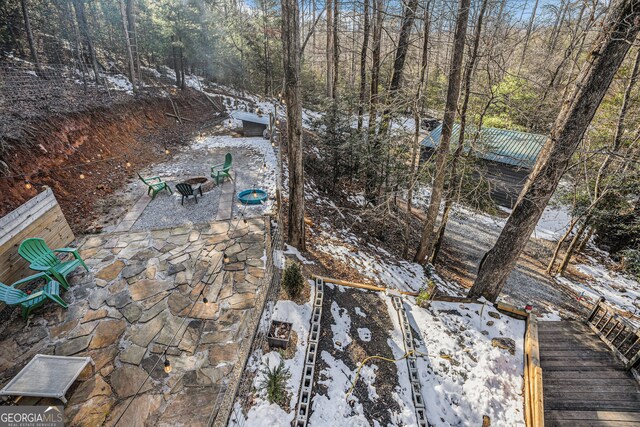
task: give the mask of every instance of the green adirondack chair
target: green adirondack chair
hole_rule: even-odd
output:
[[[18,250],[21,257],[31,263],[30,268],[36,271],[48,272],[55,279],[67,290],[69,286],[66,276],[72,271],[79,266],[83,266],[88,271],[90,271],[80,256],[76,248],[63,248],[51,250],[43,239],[39,238],[30,238],[23,241]],[[72,254],[75,259],[62,261],[56,256],[55,252]]]
[[[151,196],[153,200],[160,191],[167,190],[172,194],[172,191],[168,184],[160,179],[158,176],[147,178],[142,177],[139,173],[137,173],[138,177],[142,180],[143,183],[148,186],[148,190],[147,194]]]
[[[22,310],[22,316],[25,320],[33,310],[42,305],[48,300],[54,301],[65,309],[69,306],[60,296],[60,284],[45,273],[41,272],[18,281],[11,286],[6,285],[0,282],[0,301],[8,305],[20,305]],[[45,279],[46,283],[43,288],[36,292],[29,294],[19,289],[14,288],[18,285],[32,281],[41,278]]]
[[[232,165],[232,156],[230,152],[225,155],[225,159],[224,163],[213,165],[211,168],[211,177],[216,180],[216,185],[219,185],[221,179],[223,183],[226,176],[233,181],[230,172]]]

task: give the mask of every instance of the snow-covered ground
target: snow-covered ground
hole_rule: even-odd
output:
[[[420,308],[408,297],[405,304],[412,327],[419,331],[423,341],[415,348],[428,356],[418,357],[418,367],[428,420],[438,426],[483,426],[483,416],[487,415],[494,426],[524,426],[523,372],[524,368],[523,353],[525,322],[499,314],[489,305],[433,302],[428,309]],[[509,350],[497,347],[491,344],[496,337],[512,343],[513,355]]]
[[[533,238],[543,239],[551,241],[557,241],[567,230],[571,222],[571,218],[570,211],[568,207],[556,204],[549,204],[545,209],[532,235]],[[472,210],[459,204],[454,204],[451,217],[462,220],[479,223],[493,228],[500,231],[506,223],[506,218],[495,216],[482,212]],[[427,210],[429,204],[431,191],[429,186],[419,185],[414,190],[413,203],[415,207]],[[500,207],[500,211],[510,214],[512,209]]]
[[[575,267],[579,272],[589,277],[584,284],[572,279],[560,276],[556,277],[557,281],[571,288],[577,293],[593,302],[601,296],[605,298],[607,302],[636,316],[640,315],[640,284],[638,281],[616,272],[612,271],[596,259],[589,257],[588,260],[589,264],[579,264]]]
[[[303,371],[305,353],[307,345],[314,293],[311,292],[309,301],[302,305],[298,305],[291,301],[280,300],[276,303],[271,320],[290,322],[297,336],[296,351],[293,357],[289,359],[284,359],[284,365],[291,375],[287,382],[286,390],[290,395],[289,408],[285,410],[275,403],[269,403],[266,397],[266,391],[261,389],[259,385],[265,377],[260,370],[266,365],[272,368],[278,366],[283,357],[279,351],[271,351],[265,354],[260,349],[251,355],[247,363],[248,370],[256,373],[253,384],[256,391],[252,405],[247,414],[245,415],[237,402],[228,426],[271,426],[285,427],[289,426],[294,418]]]

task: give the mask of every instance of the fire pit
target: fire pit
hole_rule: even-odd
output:
[[[208,178],[204,177],[193,177],[195,178],[191,178],[184,181],[184,183],[188,184],[192,186],[202,185],[208,181]]]
[[[287,322],[283,322],[275,320],[272,320],[267,337],[268,345],[269,343],[270,348],[280,348],[286,350],[289,344],[291,335],[292,324]]]
[[[183,182],[191,186],[194,191],[199,189],[202,191],[210,191],[213,187],[213,183],[208,181],[210,180],[207,177],[202,176],[198,177],[195,177],[184,180]]]

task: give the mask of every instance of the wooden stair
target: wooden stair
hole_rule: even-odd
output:
[[[589,426],[593,427],[608,426],[616,427],[640,426],[640,387],[630,371],[625,370],[623,364],[592,330],[584,323],[577,321],[555,321],[553,322],[539,322],[539,334],[540,360],[543,373],[543,386],[545,421],[545,427],[560,426]]]

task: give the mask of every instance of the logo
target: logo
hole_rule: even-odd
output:
[[[0,406],[0,427],[64,427],[64,415],[62,406]]]

